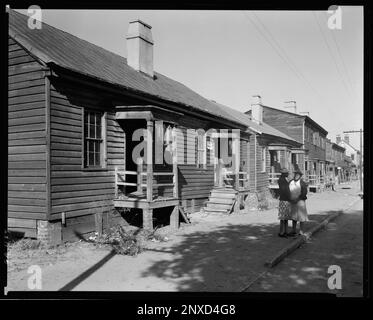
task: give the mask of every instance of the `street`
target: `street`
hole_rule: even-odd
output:
[[[358,297],[363,295],[363,201],[360,200],[347,212],[343,214],[328,225],[326,229],[317,233],[311,241],[298,249],[250,287],[248,291],[255,292],[326,292],[336,294],[339,296]],[[327,283],[327,279],[332,275],[327,273],[329,265],[337,265],[341,267],[342,273],[342,290],[329,290]]]
[[[99,290],[130,291],[206,291],[229,292],[240,291],[249,286],[246,291],[271,292],[279,291],[320,292],[329,292],[327,285],[327,268],[334,264],[342,267],[342,290],[336,293],[343,295],[361,295],[362,277],[362,202],[358,196],[358,182],[351,185],[339,185],[334,192],[310,193],[307,200],[310,222],[307,223],[307,229],[311,228],[330,214],[346,210],[352,203],[359,202],[327,226],[327,230],[322,230],[314,236],[311,242],[298,249],[273,269],[266,277],[255,280],[268,269],[263,264],[295,239],[289,238],[278,238],[278,212],[276,208],[270,210],[220,216],[197,214],[192,217],[192,225],[182,225],[178,232],[167,234],[168,242],[148,242],[145,251],[136,256],[112,255],[109,249],[97,247],[90,243],[78,242],[45,254],[40,250],[32,250],[24,253],[10,250],[7,257],[11,263],[8,270],[8,290],[29,290],[27,286],[29,275],[26,269],[31,265],[39,265],[42,269],[42,290],[80,290],[84,291]]]

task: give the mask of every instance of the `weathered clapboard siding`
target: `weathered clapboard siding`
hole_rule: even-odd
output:
[[[268,124],[277,129],[283,132],[292,138],[301,143],[303,143],[303,127],[304,117],[294,114],[271,108],[263,107],[263,121]]]
[[[115,112],[107,105],[100,102],[102,97],[97,92],[80,88],[77,92],[71,84],[52,78],[51,85],[51,219],[57,218],[65,211],[67,218],[98,213],[107,212],[113,209],[114,187],[114,170],[116,165],[120,170],[124,170],[124,134],[123,130],[115,119]],[[103,170],[93,171],[83,168],[83,124],[82,119],[84,108],[92,110],[99,110],[106,113],[106,124],[107,128],[106,141],[106,153],[107,157],[106,166]]]
[[[305,139],[304,143],[305,149],[309,151],[308,152],[309,159],[316,159],[324,161],[326,160],[326,149],[324,149],[319,146],[313,144],[312,134],[307,134],[308,139]],[[309,130],[309,132],[319,132],[319,135],[325,139],[326,139],[326,135],[321,132],[316,128],[310,124],[306,122],[305,125],[305,130]]]
[[[264,191],[268,187],[269,183],[269,179],[268,172],[270,172],[270,156],[269,151],[267,145],[258,138],[259,137],[251,134],[249,142],[249,160],[250,158],[249,167],[249,185],[250,191]],[[262,172],[262,160],[261,162],[262,156],[262,147],[266,147],[265,152],[266,150],[266,170]]]
[[[47,202],[46,185],[47,179],[46,168],[46,115],[45,92],[45,81],[42,66],[17,43],[9,37],[8,51],[9,55],[8,60],[9,71],[8,84],[8,228],[13,231],[23,232],[27,236],[36,236],[36,219],[47,219]]]

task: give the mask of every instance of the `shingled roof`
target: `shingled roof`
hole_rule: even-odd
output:
[[[29,29],[27,21],[28,17],[13,10],[9,11],[9,34],[42,62],[46,64],[55,64],[65,69],[74,71],[86,76],[92,77],[107,83],[122,87],[127,90],[145,94],[213,115],[232,122],[242,126],[248,126],[259,133],[271,132],[275,135],[294,142],[294,140],[266,124],[257,129],[257,125],[241,112],[213,102],[203,97],[186,86],[155,71],[155,77],[151,78],[135,70],[127,65],[127,60],[123,57],[59,29],[42,22],[42,29]]]

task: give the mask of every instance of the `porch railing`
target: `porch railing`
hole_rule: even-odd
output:
[[[249,179],[248,178],[248,173],[243,171],[235,172],[231,170],[227,170],[223,173],[220,169],[219,174],[219,180],[218,185],[221,186],[225,185],[227,183],[237,189],[242,188],[248,188]]]
[[[249,184],[248,172],[242,172],[242,171],[238,173],[238,188],[248,188]]]
[[[118,198],[119,186],[136,186],[138,191],[142,193],[143,189],[145,189],[144,193],[146,196],[148,201],[153,201],[153,187],[173,187],[173,195],[176,199],[178,192],[177,174],[175,171],[169,172],[151,172],[151,173],[139,171],[128,171],[126,170],[120,171],[115,167],[115,198]],[[163,183],[153,183],[153,176],[172,176],[172,182]],[[137,182],[129,182],[125,179],[127,175],[133,175],[137,176]],[[147,177],[145,184],[143,181],[143,176]]]
[[[308,174],[306,180],[310,186],[323,185],[325,185],[326,181],[325,176],[323,175]]]

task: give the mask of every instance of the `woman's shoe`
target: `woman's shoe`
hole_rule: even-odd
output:
[[[284,234],[279,233],[278,236],[283,238],[287,238],[287,236],[288,235]]]
[[[290,237],[294,237],[298,235],[296,232],[292,232],[285,234]]]

